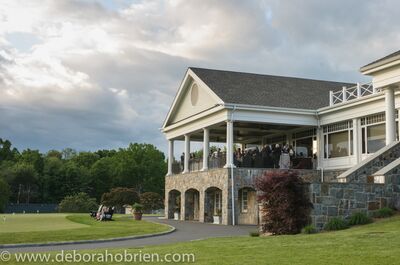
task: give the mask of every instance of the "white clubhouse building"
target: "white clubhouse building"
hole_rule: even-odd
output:
[[[235,146],[239,146],[243,149],[268,144],[288,144],[293,146],[295,153],[303,158],[312,158],[315,166],[303,171],[316,176],[321,182],[326,181],[341,182],[346,182],[346,176],[363,163],[397,143],[399,131],[398,115],[400,108],[400,50],[361,68],[361,73],[372,77],[372,82],[364,84],[336,82],[195,68],[188,68],[163,125],[162,130],[169,143],[168,173],[166,177],[166,213],[169,218],[175,217],[184,220],[197,220],[201,222],[214,222],[211,216],[220,216],[222,224],[257,224],[258,216],[254,178],[266,169],[257,168],[239,168],[235,166],[233,154]],[[223,164],[213,162],[210,158],[210,142],[227,144]],[[174,145],[175,141],[184,141],[184,151],[183,172],[174,167]],[[192,162],[190,158],[190,141],[203,142],[203,156],[200,161]]]

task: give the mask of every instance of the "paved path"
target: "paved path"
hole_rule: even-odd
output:
[[[216,225],[205,223],[159,219],[155,217],[146,217],[143,219],[160,223],[168,224],[175,227],[177,229],[172,233],[153,237],[110,242],[89,243],[85,243],[70,245],[49,246],[2,249],[13,253],[16,252],[26,252],[49,251],[72,250],[94,249],[103,248],[119,248],[136,247],[165,244],[188,241],[208,238],[213,237],[226,237],[233,236],[248,235],[250,231],[258,230],[256,226],[234,226]]]

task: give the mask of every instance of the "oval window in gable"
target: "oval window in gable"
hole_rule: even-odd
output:
[[[198,102],[199,98],[199,89],[197,84],[195,83],[194,83],[191,88],[191,102],[194,107]]]

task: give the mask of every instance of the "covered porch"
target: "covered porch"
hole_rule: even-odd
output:
[[[292,150],[290,156],[290,168],[303,169],[317,169],[317,162],[316,155],[318,152],[318,129],[316,126],[292,124],[284,124],[262,123],[243,121],[225,121],[213,125],[169,140],[169,157],[174,157],[175,144],[178,140],[183,142],[182,158],[178,159],[169,159],[168,164],[168,175],[192,172],[197,171],[205,171],[209,169],[220,168],[238,167],[247,168],[279,168],[279,160],[282,147],[286,145]],[[196,146],[201,150],[193,150],[193,143],[201,143]]]

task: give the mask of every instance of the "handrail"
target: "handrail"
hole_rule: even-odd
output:
[[[357,85],[356,86],[348,87],[343,87],[342,90],[336,91],[330,91],[330,106],[347,102],[353,100],[358,99],[362,97],[376,94],[381,92],[383,90],[380,88],[375,88],[371,82],[368,83],[364,83],[364,84],[357,83]]]

